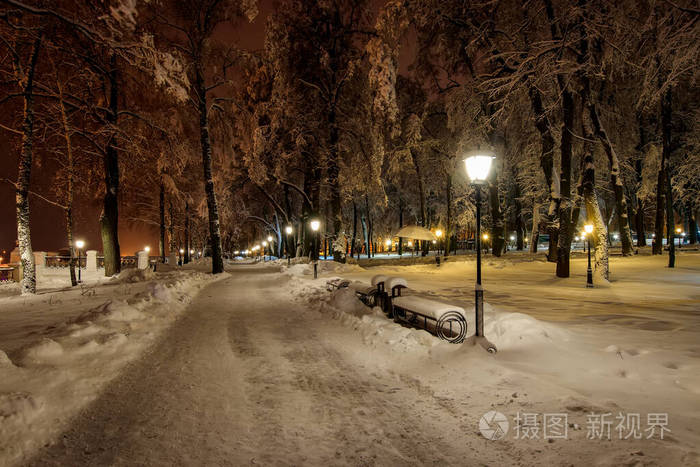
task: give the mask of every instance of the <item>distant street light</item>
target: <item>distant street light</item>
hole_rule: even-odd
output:
[[[315,233],[314,237],[313,262],[314,268],[314,279],[317,279],[318,251],[318,246],[319,240],[318,238],[320,226],[320,221],[315,219],[310,221],[311,230]]]
[[[391,239],[387,239],[386,241],[385,239],[385,245],[387,248],[387,252],[389,252],[391,251],[392,241]]]
[[[681,235],[682,229],[680,228],[676,228],[676,236],[678,239],[678,248],[681,249]]]
[[[290,261],[289,242],[289,236],[293,233],[293,229],[291,225],[287,225],[285,228],[286,237],[285,248],[288,262],[288,266],[290,265]]]
[[[591,261],[591,235],[593,231],[593,224],[586,224],[584,227],[584,233],[588,241],[588,260],[587,277],[587,281],[586,288],[593,288],[593,279]]]
[[[82,282],[81,279],[81,251],[85,245],[85,242],[82,240],[76,240],[75,244],[78,250],[78,282]]]
[[[481,186],[486,184],[486,180],[488,176],[494,156],[492,154],[476,153],[464,160],[468,177],[475,188],[476,202],[476,235],[475,235],[477,255],[477,273],[475,289],[475,316],[476,320],[475,341],[479,342],[487,351],[494,353],[497,351],[496,346],[489,342],[484,335],[483,308],[483,289],[481,281]]]
[[[144,249],[145,252],[148,253],[150,252],[150,246],[145,246]]]
[[[435,232],[435,234],[438,239],[438,240],[440,243],[438,246],[438,255],[440,255],[442,247],[443,247],[442,242],[443,232],[441,229],[437,229]]]

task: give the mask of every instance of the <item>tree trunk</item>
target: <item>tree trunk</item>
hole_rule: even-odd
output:
[[[662,167],[664,168],[665,182],[665,197],[667,241],[669,252],[669,268],[675,267],[675,242],[673,241],[675,231],[674,226],[675,222],[673,208],[671,179],[670,158],[672,147],[672,90],[669,86],[662,100]]]
[[[489,199],[492,222],[492,232],[491,239],[492,254],[497,257],[501,256],[503,252],[505,243],[504,234],[504,220],[502,211],[500,206],[498,182],[498,178],[495,170],[492,170],[492,181],[489,185]]]
[[[367,224],[366,216],[362,214],[361,220],[363,235],[363,240],[365,245],[367,257],[368,259],[370,258],[369,237],[369,232]],[[360,248],[357,255],[358,259],[359,259],[361,248]]]
[[[657,178],[656,209],[654,232],[654,238],[652,244],[652,253],[660,255],[663,253],[664,214],[665,208],[665,194],[666,190],[665,185],[665,160],[663,154]]]
[[[403,200],[400,196],[399,198],[399,228],[400,230],[403,226],[403,221],[404,209]],[[398,253],[401,258],[403,251],[403,238],[399,236],[398,243]]]
[[[200,121],[199,120],[203,171],[204,185],[207,201],[212,261],[212,273],[216,274],[224,272],[218,205],[212,173],[212,154],[208,122],[208,106],[206,96],[206,88],[199,58],[195,62],[196,84],[196,90],[198,94],[198,102]]]
[[[582,116],[583,140],[582,177],[583,194],[588,218],[594,227],[592,238],[595,248],[595,272],[604,280],[609,280],[608,233],[607,226],[603,218],[597,198],[595,187],[595,178],[594,141],[595,135],[590,113],[583,111]],[[588,85],[584,83],[583,100],[584,109],[588,104],[590,98],[590,90]]]
[[[693,216],[693,211],[691,201],[687,201],[685,205],[685,211],[688,228],[688,233],[689,243],[693,245],[698,242],[697,233],[698,229],[697,225],[696,220]]]
[[[446,183],[446,227],[444,235],[444,250],[443,254],[445,257],[449,256],[450,246],[451,248],[452,232],[452,179],[451,174],[448,173]]]
[[[537,247],[539,239],[539,235],[540,209],[539,205],[533,201],[532,218],[532,227],[529,252],[533,254],[537,254]]]
[[[367,244],[367,248],[368,258],[374,256],[375,252],[373,238],[373,223],[370,211],[370,207],[367,194],[365,197],[365,206],[367,215],[368,231]]]
[[[559,228],[559,207],[560,203],[559,182],[555,176],[554,169],[554,150],[555,140],[552,132],[552,128],[544,108],[540,92],[532,85],[529,90],[529,94],[533,111],[535,115],[535,126],[540,134],[541,146],[540,164],[544,174],[546,183],[549,191],[549,206],[546,217],[547,231],[550,237],[549,244],[549,251],[546,259],[551,262],[557,262],[557,244]]]
[[[355,200],[353,200],[353,224],[352,239],[350,247],[350,257],[354,257],[356,247],[357,229],[358,216],[357,212],[357,208]]]
[[[24,79],[24,85],[22,90],[24,103],[23,116],[21,151],[20,155],[16,188],[16,205],[17,225],[20,259],[22,267],[21,294],[36,294],[36,271],[30,233],[30,221],[29,196],[31,173],[33,158],[34,102],[33,90],[35,69],[41,44],[41,35],[34,43]]]
[[[185,222],[184,243],[184,247],[185,251],[184,256],[184,263],[186,264],[190,262],[190,226],[189,203],[187,200],[185,203]]]
[[[623,180],[621,174],[619,160],[605,129],[602,125],[595,103],[589,102],[589,110],[596,136],[603,146],[609,162],[612,190],[614,195],[623,256],[628,256],[633,254],[631,233],[629,223],[627,204],[626,198],[624,192]]]
[[[336,112],[333,105],[329,113],[329,148],[328,173],[328,181],[330,192],[330,206],[333,229],[331,247],[333,251],[333,259],[337,262],[345,262],[345,256],[339,240],[342,228],[342,219],[341,198],[339,178],[338,149],[339,131],[336,120]]]
[[[65,212],[66,218],[66,230],[70,256],[69,263],[71,286],[77,286],[75,249],[73,235],[73,217],[74,185],[74,162],[71,138],[69,124],[63,98],[63,86],[57,78],[57,87],[59,94],[59,105],[61,116],[61,121],[65,142],[66,140],[67,174],[67,187]],[[80,263],[77,267],[80,268]]]
[[[103,249],[105,276],[111,276],[121,272],[121,258],[118,234],[118,199],[120,184],[119,161],[119,154],[113,136],[108,143],[104,157],[105,192],[100,220],[101,234]],[[113,126],[117,126],[118,114],[118,100],[119,94],[116,55],[112,54],[110,58],[109,82],[110,87],[109,110],[106,121]]]
[[[559,234],[557,240],[557,257],[556,276],[565,278],[570,276],[570,253],[573,234],[572,219],[571,176],[571,166],[573,146],[572,138],[574,122],[574,97],[566,86],[562,93],[563,122],[560,148],[561,158],[560,191],[560,207]]]
[[[161,179],[160,187],[159,202],[159,215],[160,231],[159,252],[161,259],[161,263],[165,264],[166,260],[166,236],[165,213],[165,189],[164,184]]]

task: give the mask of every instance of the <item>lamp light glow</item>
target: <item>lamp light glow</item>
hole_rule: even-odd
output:
[[[310,224],[311,228],[314,232],[318,231],[320,227],[320,222],[321,221],[313,219],[315,220],[311,220]]]
[[[391,239],[387,239],[385,242],[385,245],[389,247],[393,244],[392,243]]]
[[[82,249],[84,247],[85,243],[83,240],[77,240],[75,243],[75,244],[78,249]]]
[[[438,229],[435,231],[435,235],[439,238],[442,237],[443,233],[442,230]]]
[[[585,232],[588,233],[592,233],[593,231],[593,225],[591,224],[586,224],[584,227]]]
[[[488,152],[481,151],[473,153],[464,160],[468,177],[472,183],[479,184],[483,184],[488,176],[494,156]]]
[[[484,240],[488,240],[489,236],[489,235],[485,233],[484,235],[483,233],[483,238]]]
[[[268,242],[272,242],[273,240],[272,236],[268,236],[267,239]]]
[[[285,227],[285,231],[287,235],[292,234],[293,230],[292,226],[289,225]]]
[[[144,251],[148,253],[149,251],[150,253],[150,246],[145,246]]]
[[[182,255],[184,253],[184,249],[180,249],[179,251]]]
[[[263,241],[262,243],[263,247],[265,247],[269,244],[268,243],[267,241]]]

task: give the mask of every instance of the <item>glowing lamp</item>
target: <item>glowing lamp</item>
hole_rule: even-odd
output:
[[[435,234],[438,238],[442,237],[443,233],[442,230],[438,229],[439,230],[436,230]]]
[[[586,224],[584,227],[585,232],[589,234],[593,232],[593,225],[591,224]]]
[[[150,246],[145,246],[144,251],[148,253],[149,251],[150,253]]]
[[[320,226],[320,221],[318,220],[313,220],[310,222],[311,230],[315,232],[319,230]]]
[[[285,227],[285,231],[287,235],[288,235],[292,234],[293,230],[292,226],[289,226],[289,225]]]
[[[464,159],[467,174],[472,183],[477,184],[484,184],[489,174],[492,161],[495,158],[493,154],[483,151],[475,153]]]
[[[273,239],[272,236],[268,236],[267,239],[268,242],[272,242]]]
[[[85,243],[83,240],[77,240],[75,243],[75,244],[78,249],[82,249],[84,247]]]
[[[489,235],[485,233],[484,235],[483,233],[483,238],[484,240],[488,240],[489,236]]]
[[[262,244],[263,247],[265,247],[269,244],[268,243],[267,241],[263,241]]]

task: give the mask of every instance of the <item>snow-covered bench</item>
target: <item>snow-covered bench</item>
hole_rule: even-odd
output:
[[[404,322],[414,325],[421,326],[426,330],[451,343],[461,343],[466,336],[467,328],[464,309],[458,306],[446,304],[438,301],[418,296],[392,296],[391,302],[392,314],[395,320],[399,322]]]

